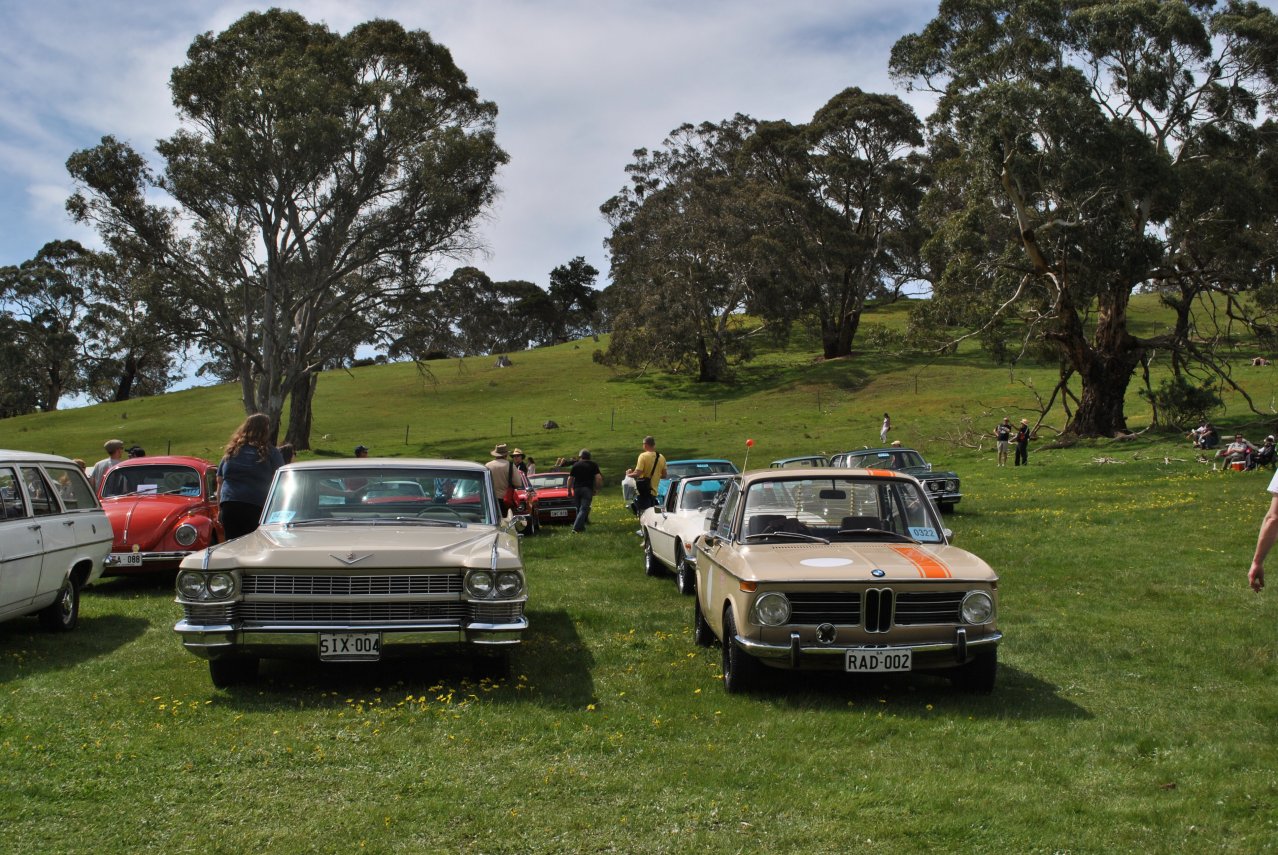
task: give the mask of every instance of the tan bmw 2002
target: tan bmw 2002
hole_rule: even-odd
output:
[[[931,672],[948,676],[957,687],[988,693],[994,686],[997,668],[997,575],[982,559],[947,543],[947,533],[917,478],[886,470],[825,469],[750,472],[730,487],[698,546],[694,637],[702,647],[721,640],[725,689],[735,694],[756,684],[763,668],[840,670],[853,673]]]
[[[183,561],[176,581],[183,617],[174,627],[187,650],[209,661],[212,682],[219,688],[254,678],[260,658],[303,658],[339,662],[367,662],[446,646],[495,661],[492,666],[501,671],[509,647],[519,642],[528,625],[524,613],[527,594],[515,520],[501,519],[488,469],[478,464],[449,460],[364,459],[292,464],[278,471],[257,531],[193,554]]]

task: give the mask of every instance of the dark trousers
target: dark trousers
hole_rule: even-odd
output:
[[[584,530],[589,521],[589,516],[592,504],[594,492],[592,488],[575,487],[573,493],[574,502],[576,507],[576,516],[572,527],[574,531],[580,532]]]
[[[239,537],[252,532],[257,529],[264,506],[242,502],[224,501],[220,503],[220,517],[227,540]]]
[[[1028,465],[1028,443],[1016,443],[1014,463],[1015,466]]]

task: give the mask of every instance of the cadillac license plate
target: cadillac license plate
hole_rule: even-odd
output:
[[[319,638],[319,658],[324,661],[374,661],[380,658],[381,633],[320,633]]]
[[[852,649],[846,651],[845,670],[849,672],[889,672],[910,671],[912,663],[912,651],[868,648]]]

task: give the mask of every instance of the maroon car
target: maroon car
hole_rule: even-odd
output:
[[[104,576],[175,569],[186,555],[223,540],[224,533],[218,518],[215,466],[200,458],[181,456],[157,456],[127,459],[110,469],[100,486],[99,497],[113,529],[113,548],[105,561]]]

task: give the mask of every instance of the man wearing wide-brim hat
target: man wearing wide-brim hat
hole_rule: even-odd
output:
[[[493,459],[485,464],[491,473],[495,493],[498,499],[503,516],[508,515],[515,507],[514,489],[527,488],[527,482],[522,473],[509,458],[509,448],[504,442],[496,445],[489,454]]]
[[[1020,420],[1020,424],[1013,440],[1016,447],[1014,462],[1014,466],[1028,465],[1028,443],[1032,437],[1028,420],[1024,418]]]

